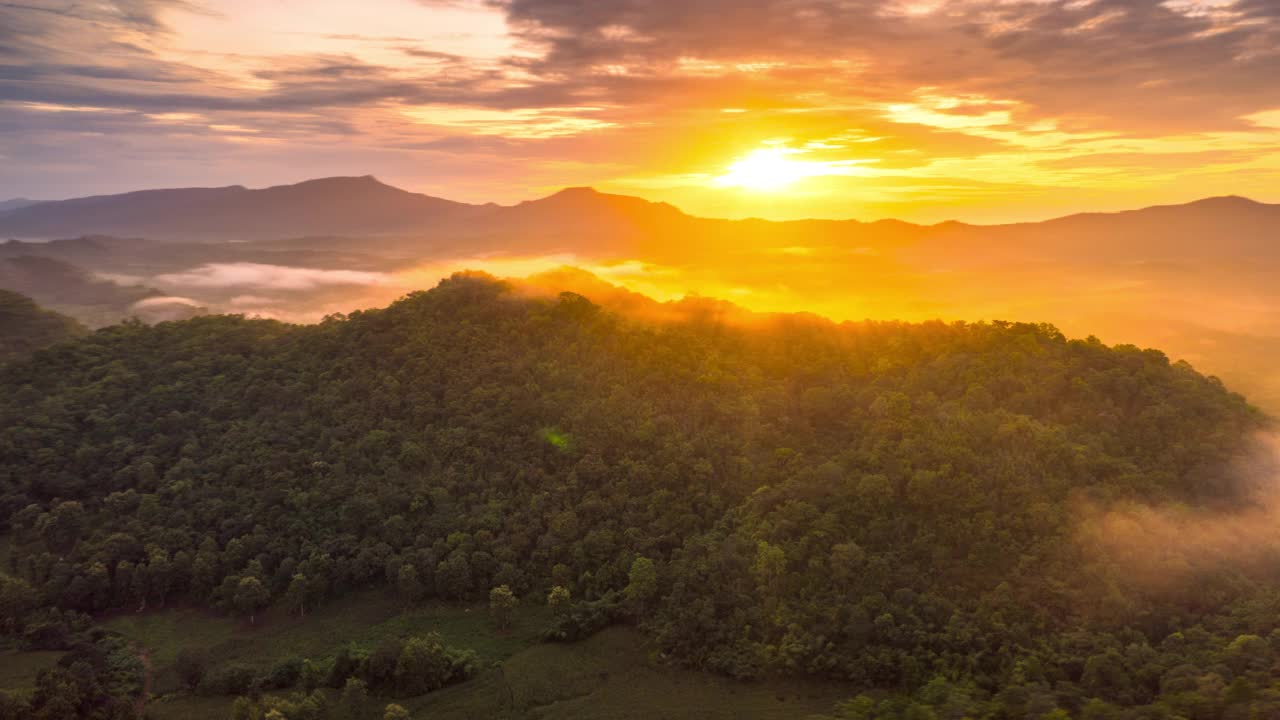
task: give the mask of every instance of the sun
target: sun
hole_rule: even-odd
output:
[[[716,184],[722,186],[737,187],[762,191],[774,191],[786,188],[802,179],[818,175],[828,174],[823,163],[798,160],[788,157],[797,151],[782,147],[768,147],[755,150],[732,163],[728,168],[726,173],[716,178]]]

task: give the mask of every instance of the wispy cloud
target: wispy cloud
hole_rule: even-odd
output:
[[[289,182],[313,175],[373,173],[414,189],[470,200],[517,200],[563,185],[596,184],[675,201],[701,213],[761,212],[761,198],[711,181],[769,139],[786,138],[813,163],[859,162],[873,155],[878,172],[816,177],[793,196],[769,201],[767,214],[913,214],[923,204],[1055,212],[1046,202],[1081,203],[1121,169],[1130,182],[1115,197],[1130,205],[1178,189],[1175,167],[1194,168],[1207,192],[1280,193],[1280,167],[1272,117],[1280,103],[1280,6],[1268,0],[939,0],[888,3],[869,0],[615,0],[375,0],[376,7],[312,0],[301,14],[289,3],[180,0],[69,1],[56,6],[0,2],[0,151],[13,171],[0,180],[0,194],[51,196],[165,185]],[[1170,138],[1190,138],[1222,153],[1220,162],[1177,165],[1187,148],[1164,152]],[[1165,157],[1118,167],[1105,162],[1126,152]],[[1095,166],[1064,164],[1088,142],[1088,149]],[[943,187],[984,187],[987,199],[939,190]],[[1016,178],[1016,190],[990,178]]]
[[[189,271],[159,275],[153,281],[163,286],[198,288],[249,288],[283,290],[311,290],[326,286],[367,286],[388,283],[389,276],[382,273],[345,270],[334,270],[248,263],[214,263],[204,265]]]

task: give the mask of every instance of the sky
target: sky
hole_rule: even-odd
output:
[[[1114,210],[1231,194],[1280,203],[1280,2],[1269,0],[325,0],[0,0],[0,197],[52,199],[157,187],[284,184],[321,176],[370,174],[398,187],[460,201],[512,203],[580,185],[672,203],[695,215],[728,217],[1023,221],[1088,210]]]

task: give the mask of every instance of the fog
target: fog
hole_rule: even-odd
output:
[[[1078,540],[1086,558],[1097,565],[1111,587],[1125,591],[1159,595],[1194,592],[1196,578],[1226,572],[1252,575],[1280,572],[1280,435],[1269,433],[1255,437],[1248,450],[1226,470],[1224,494],[1195,505],[1122,503],[1107,507],[1082,502],[1077,506]]]

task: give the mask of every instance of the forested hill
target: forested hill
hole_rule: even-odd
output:
[[[7,628],[48,627],[48,605],[83,612],[185,601],[248,614],[270,601],[301,610],[365,586],[389,584],[409,598],[477,599],[501,584],[527,598],[561,585],[577,603],[549,635],[570,640],[612,621],[638,622],[664,658],[741,677],[789,673],[831,676],[916,695],[919,703],[989,703],[993,717],[1045,717],[1057,707],[1074,715],[1090,697],[1106,707],[1161,703],[1211,673],[1225,684],[1247,677],[1253,704],[1272,681],[1271,664],[1231,658],[1237,635],[1267,637],[1277,626],[1274,557],[1242,569],[1177,559],[1181,582],[1147,586],[1101,543],[1080,542],[1082,508],[1180,505],[1227,512],[1249,501],[1232,464],[1264,421],[1241,397],[1156,351],[1066,339],[1050,326],[1022,324],[843,324],[787,317],[750,329],[700,322],[648,324],[613,316],[578,295],[530,299],[487,277],[460,275],[387,307],[304,327],[220,315],[158,325],[120,324],[0,369],[0,518],[20,553],[7,583]],[[859,717],[898,717],[864,698]]]
[[[5,290],[0,290],[0,363],[27,356],[35,350],[85,334],[87,330],[77,321],[69,317],[43,309],[26,296]]]

